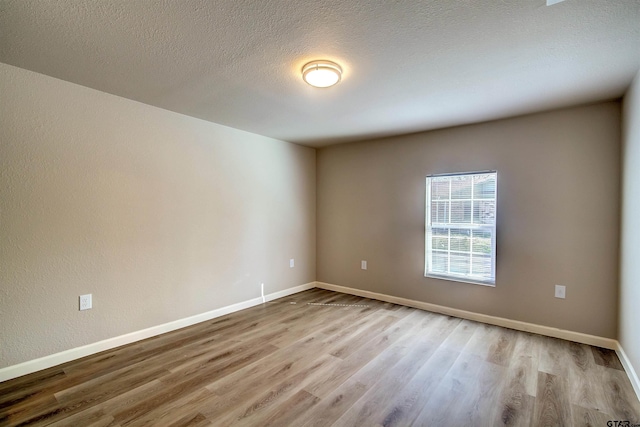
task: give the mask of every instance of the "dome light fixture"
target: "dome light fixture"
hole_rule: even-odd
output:
[[[323,60],[317,60],[305,64],[302,69],[302,76],[305,82],[312,86],[320,88],[324,88],[332,86],[338,83],[341,79],[342,69],[338,64],[331,61]]]

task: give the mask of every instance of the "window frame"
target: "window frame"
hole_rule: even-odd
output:
[[[426,185],[425,216],[425,263],[424,276],[430,278],[495,287],[496,279],[496,246],[498,186],[498,174],[496,170],[481,171],[427,175],[425,181]],[[451,184],[449,184],[449,198],[445,200],[449,202],[448,214],[450,221],[439,226],[434,226],[431,222],[432,218],[431,199],[431,179],[442,177],[456,177],[472,175],[484,175],[488,174],[495,174],[495,191],[493,200],[495,204],[493,224],[473,224],[474,201],[488,199],[476,199],[473,192],[474,186],[472,185],[471,199],[459,199],[463,201],[471,200],[471,224],[460,224],[451,222],[451,202],[459,200],[451,198]],[[486,230],[491,232],[491,277],[485,280],[479,277],[474,277],[469,274],[457,274],[450,271],[446,274],[430,272],[430,267],[433,263],[433,229],[448,229],[448,241],[447,251],[448,259],[447,265],[449,271],[451,264],[451,229],[457,229],[470,230],[470,235],[475,230]],[[468,253],[470,257],[470,268],[473,269],[473,237],[470,237],[470,251],[457,251],[464,254]]]

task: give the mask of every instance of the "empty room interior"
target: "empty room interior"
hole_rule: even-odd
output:
[[[437,0],[370,2],[362,0],[274,1],[236,0],[0,0],[0,426],[37,425],[70,426],[640,426],[640,8],[638,0]]]

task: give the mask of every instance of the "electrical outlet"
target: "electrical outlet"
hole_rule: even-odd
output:
[[[79,298],[79,310],[87,310],[92,308],[92,294],[87,294],[85,295],[81,295]]]
[[[555,297],[558,298],[565,299],[566,295],[566,286],[560,285],[555,285]]]
[[[292,258],[289,263],[290,268],[293,268],[295,264],[295,260]]]
[[[365,260],[361,260],[361,269],[363,270],[367,270],[367,261]]]

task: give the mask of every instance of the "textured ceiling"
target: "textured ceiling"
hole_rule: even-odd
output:
[[[251,132],[312,146],[439,128],[618,97],[623,94],[640,65],[640,0],[569,0],[547,7],[545,0],[391,0],[376,2],[368,0],[78,0],[56,1],[32,0],[0,0],[0,61],[138,101]],[[299,71],[305,62],[316,59],[329,59],[340,63],[345,70],[341,84],[329,89],[315,89],[303,83]]]

